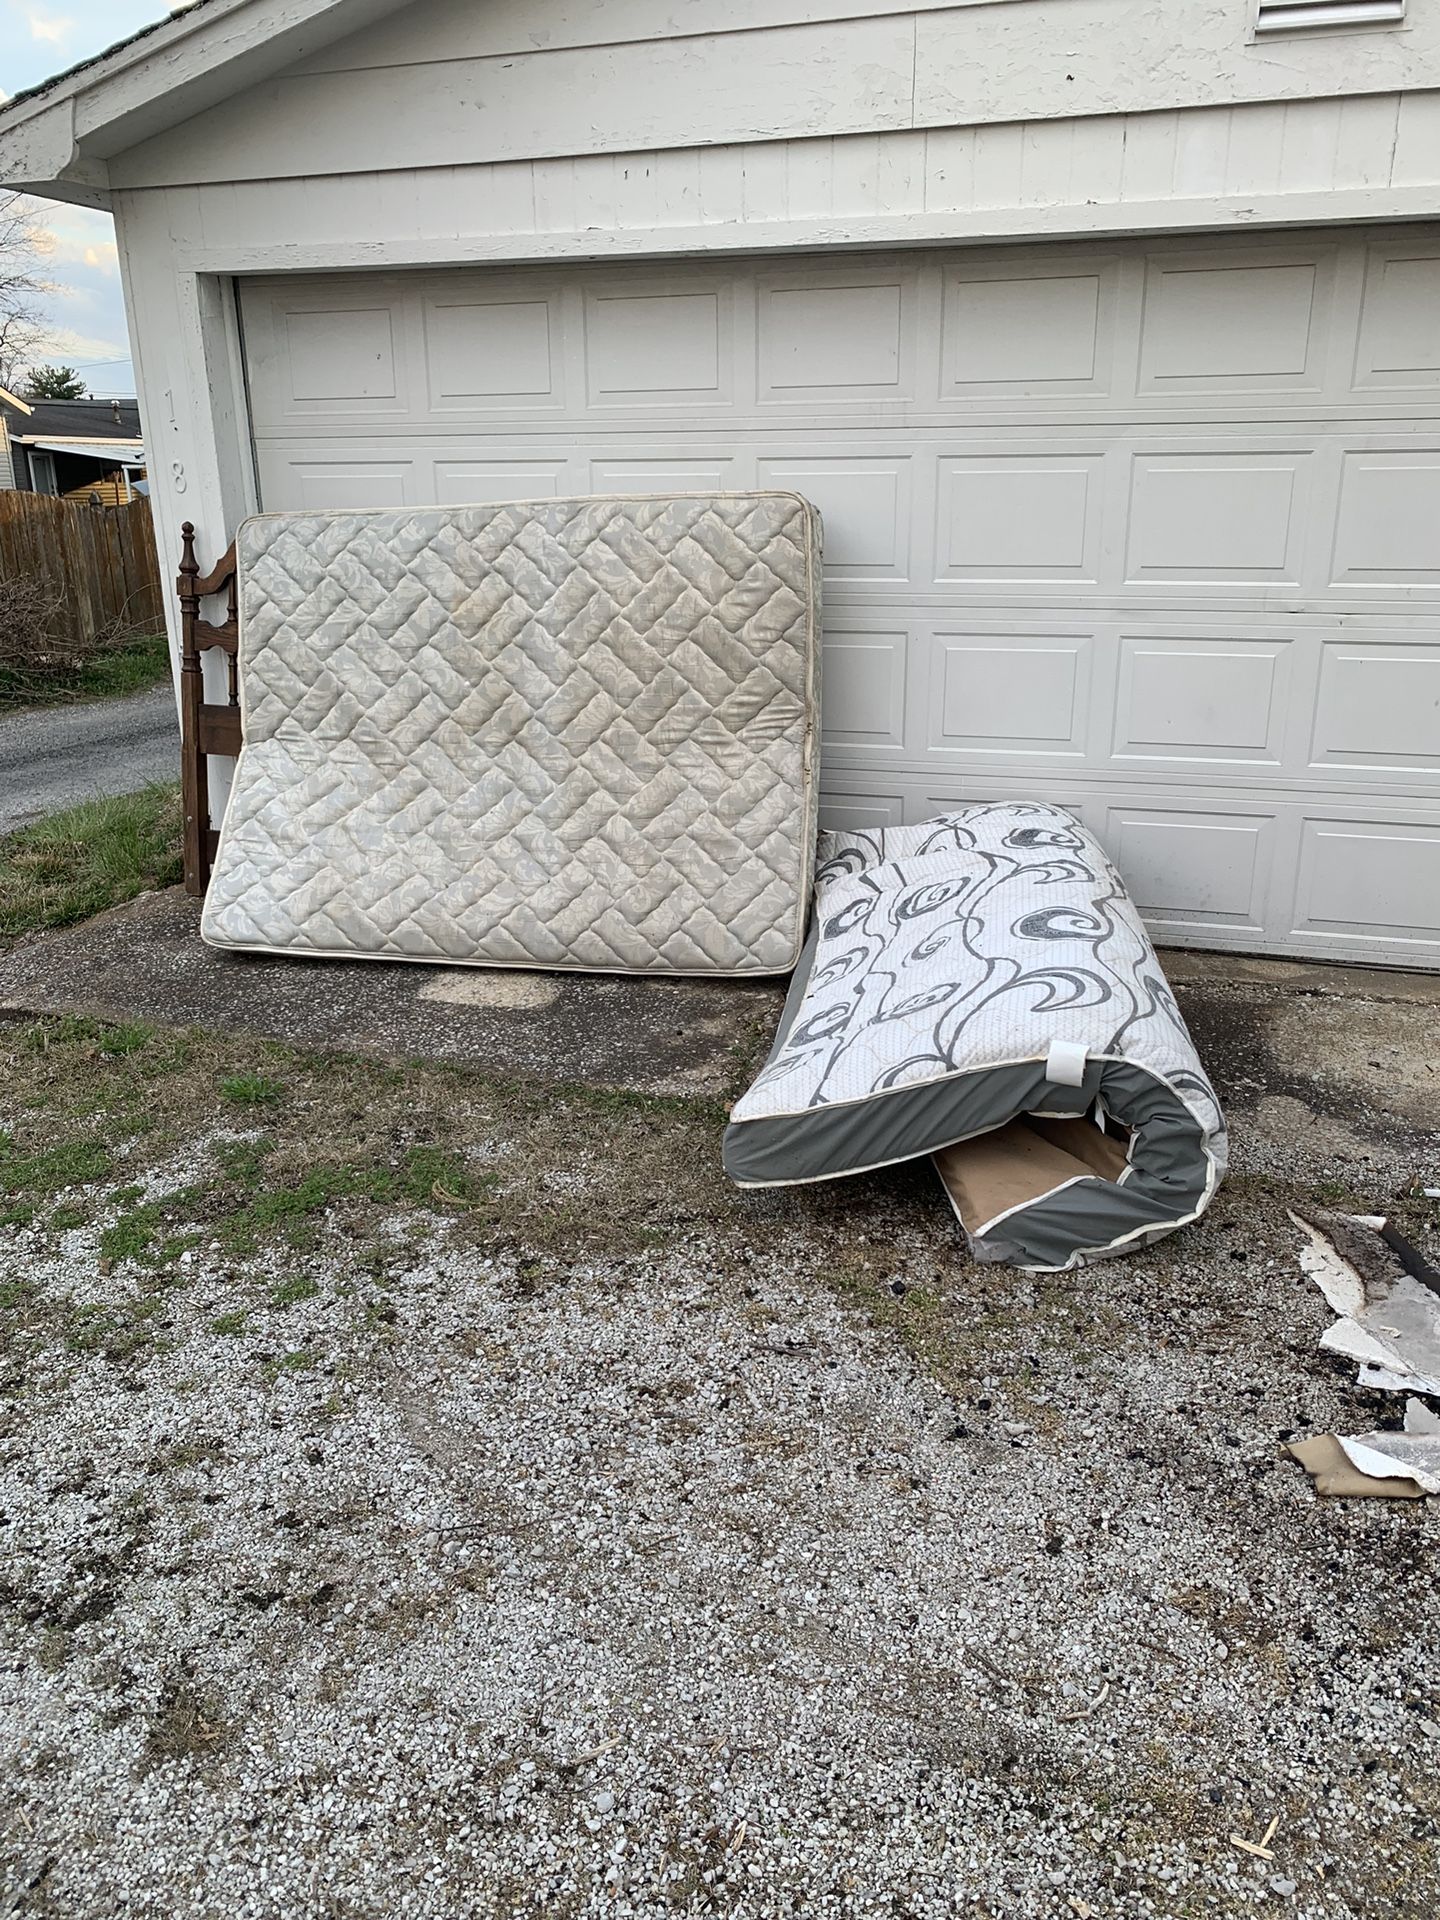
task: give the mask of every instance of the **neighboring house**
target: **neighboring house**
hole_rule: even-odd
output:
[[[139,408],[135,400],[25,401],[0,387],[0,486],[77,499],[88,497],[108,506],[130,500],[145,471],[145,452],[141,436]]]
[[[139,369],[157,524],[169,573],[188,517],[213,561],[249,510],[487,499],[589,491],[772,486],[804,490],[826,514],[825,807],[851,826],[917,819],[967,798],[1032,796],[1074,807],[1110,846],[1160,938],[1197,945],[1440,966],[1440,0],[730,0],[204,0],[0,111],[0,181],[115,212]]]

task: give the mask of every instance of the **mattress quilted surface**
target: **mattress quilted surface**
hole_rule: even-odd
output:
[[[814,508],[795,494],[593,498],[393,511],[258,515],[239,534],[242,747],[203,916],[203,938],[224,948],[440,963],[693,974],[769,973],[790,969],[801,950],[814,853],[819,693],[819,520]]]

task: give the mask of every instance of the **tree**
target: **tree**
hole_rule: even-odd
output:
[[[34,204],[19,193],[0,191],[0,385],[10,387],[18,372],[44,340],[42,301],[51,288],[40,270],[50,244]]]
[[[30,401],[55,400],[76,400],[86,398],[88,389],[74,369],[68,366],[43,366],[32,369],[27,377],[24,398]]]

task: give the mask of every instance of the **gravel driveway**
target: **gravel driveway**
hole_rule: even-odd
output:
[[[0,836],[85,799],[134,792],[152,782],[179,778],[179,730],[174,694],[169,684],[118,699],[26,711],[0,717]]]
[[[923,1168],[789,1193],[734,1195],[714,1173],[714,1103],[489,1082],[469,1069],[343,1063],[235,1041],[56,1025],[6,1028],[0,1173],[13,1199],[0,1276],[8,1317],[0,1427],[0,1753],[10,1914],[192,1918],[811,1915],[820,1920],[1252,1915],[1429,1920],[1440,1901],[1440,1640],[1434,1503],[1324,1504],[1279,1449],[1282,1436],[1395,1417],[1315,1343],[1330,1314],[1299,1270],[1285,1203],[1301,1193],[1394,1207],[1434,1258],[1440,1222],[1416,1183],[1437,1155],[1418,1090],[1394,1113],[1380,1062],[1401,1056],[1413,1080],[1440,1067],[1432,1009],[1234,991],[1206,1047],[1236,1118],[1237,1171],[1205,1222],[1138,1259],[1051,1277],[969,1266]]]

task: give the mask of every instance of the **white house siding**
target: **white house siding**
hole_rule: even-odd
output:
[[[664,5],[661,0],[564,0],[481,8],[460,0],[429,0],[233,98],[204,117],[204,138],[191,122],[133,149],[110,164],[111,180],[121,187],[233,180],[238,152],[270,178],[713,144],[1192,109],[1213,103],[1274,102],[1392,92],[1434,85],[1440,53],[1440,13],[1420,4],[1404,31],[1250,41],[1250,0],[1005,0],[945,7],[746,4],[716,25],[714,7]]]
[[[12,452],[8,432],[2,419],[0,419],[0,490],[14,489],[16,483]]]
[[[700,0],[572,0],[486,6],[431,0],[314,57],[306,65],[110,162],[126,282],[139,341],[139,381],[157,450],[152,479],[166,565],[178,560],[177,522],[193,518],[213,553],[256,499],[231,277],[290,272],[950,245],[1440,217],[1440,8],[1415,8],[1403,33],[1334,34],[1250,46],[1248,0],[1127,5],[1118,0],[998,0],[950,7],[736,0],[721,32]],[[1231,944],[1257,944],[1237,921]]]

